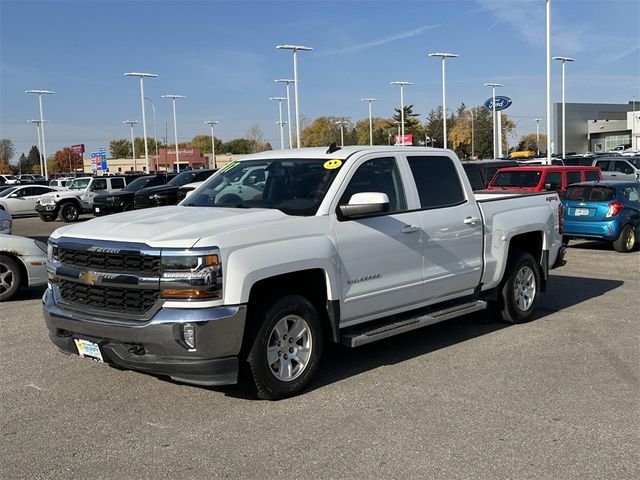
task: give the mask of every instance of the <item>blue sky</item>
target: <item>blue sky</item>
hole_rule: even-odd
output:
[[[0,1],[0,137],[13,139],[18,154],[36,143],[36,129],[26,121],[38,116],[37,97],[23,93],[28,89],[51,89],[57,94],[45,98],[47,154],[69,144],[85,143],[89,152],[115,138],[129,138],[129,129],[121,120],[141,118],[138,80],[122,76],[127,71],[157,72],[160,77],[145,81],[145,92],[155,103],[159,136],[164,136],[166,123],[173,142],[171,103],[161,94],[181,94],[188,97],[178,103],[179,141],[210,132],[203,122],[212,118],[220,121],[215,134],[223,140],[241,137],[256,122],[274,147],[278,145],[277,104],[268,97],[284,95],[284,87],[273,83],[274,78],[293,77],[291,53],[274,49],[277,44],[292,43],[313,46],[313,52],[299,54],[300,114],[310,119],[323,115],[344,115],[356,120],[367,117],[367,106],[359,100],[370,95],[381,100],[374,104],[374,115],[389,117],[399,102],[399,89],[388,84],[395,79],[415,82],[405,89],[405,101],[422,115],[441,103],[440,62],[426,56],[431,51],[450,51],[461,56],[447,63],[447,106],[482,104],[490,92],[482,83],[493,81],[506,84],[500,92],[514,99],[506,113],[518,122],[518,134],[535,131],[535,117],[545,117],[545,0],[353,1],[106,1]],[[552,54],[576,57],[567,69],[567,101],[622,103],[640,97],[640,2],[636,0],[552,0]],[[553,100],[560,100],[560,64],[554,61]],[[147,108],[148,134],[153,135],[151,110]],[[135,134],[143,135],[139,124]]]

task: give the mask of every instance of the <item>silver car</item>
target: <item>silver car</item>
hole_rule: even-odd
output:
[[[47,257],[47,245],[42,242],[28,238],[4,234],[0,234],[0,302],[8,300],[16,294],[22,287],[43,285],[47,283],[46,261]]]
[[[600,167],[604,179],[611,180],[623,180],[627,181],[640,180],[640,157],[626,157],[618,156],[616,157],[600,158],[593,161],[593,166]]]
[[[36,201],[40,195],[50,193],[59,189],[55,187],[36,185],[17,185],[0,192],[0,208],[6,211],[13,216],[18,216],[37,215],[35,209]]]

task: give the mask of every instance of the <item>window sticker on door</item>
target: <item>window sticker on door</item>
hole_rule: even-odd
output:
[[[324,168],[330,170],[339,168],[342,164],[342,160],[337,159],[333,159],[325,162],[323,165]]]

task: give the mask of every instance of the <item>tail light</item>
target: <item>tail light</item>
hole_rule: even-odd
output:
[[[608,210],[605,216],[605,218],[612,218],[616,216],[623,210],[624,206],[622,203],[618,202],[612,202],[608,204]]]
[[[562,202],[560,202],[558,206],[559,226],[559,234],[561,234],[562,236],[563,230],[563,210],[564,208]]]

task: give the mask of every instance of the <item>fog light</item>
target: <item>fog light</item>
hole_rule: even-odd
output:
[[[187,346],[191,349],[195,350],[195,332],[196,326],[192,323],[185,323],[182,327],[182,334],[183,340]]]

